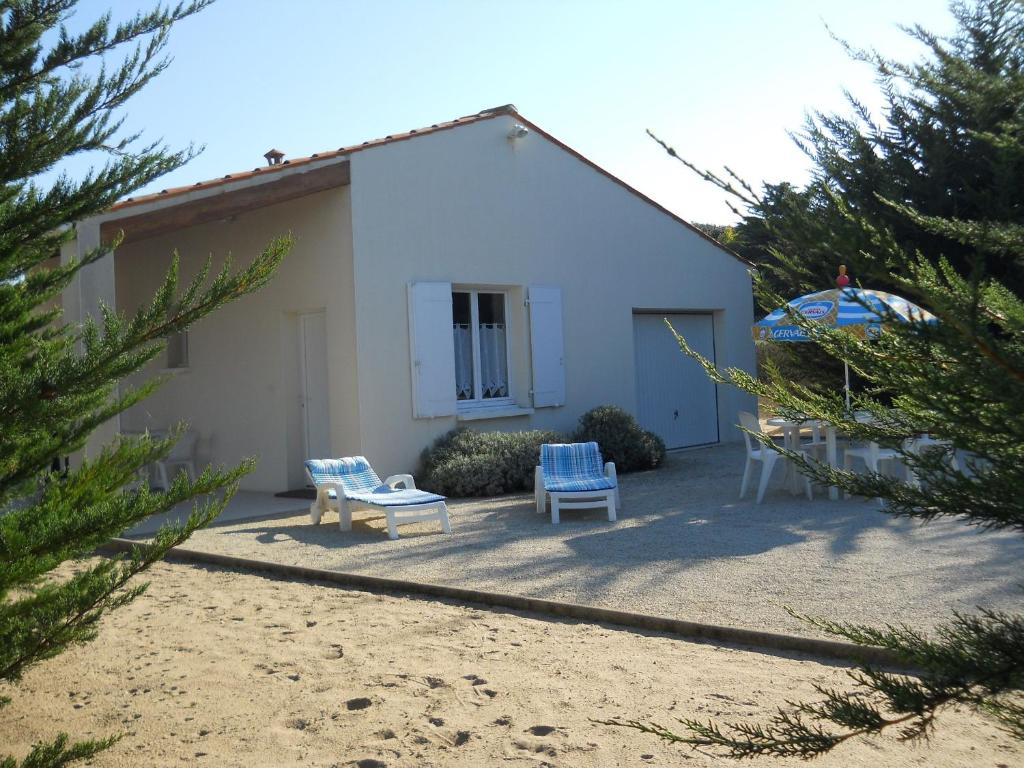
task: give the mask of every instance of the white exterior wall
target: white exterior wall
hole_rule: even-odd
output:
[[[359,452],[356,377],[349,189],[342,187],[245,213],[231,220],[199,225],[127,245],[116,252],[117,307],[129,312],[151,299],[168,267],[173,249],[181,254],[182,285],[195,275],[209,253],[215,256],[215,271],[226,253],[232,253],[238,268],[246,264],[275,237],[292,232],[296,243],[272,281],[258,293],[241,298],[200,321],[189,332],[189,369],[173,375],[157,393],[122,416],[122,430],[161,429],[184,420],[200,433],[198,464],[232,465],[249,456],[258,457],[257,469],[242,481],[242,488],[274,492],[303,486],[298,339],[298,312],[326,309],[331,447],[336,456]],[[162,357],[139,376],[153,376],[164,364]]]
[[[747,266],[640,198],[536,133],[513,143],[506,138],[514,119],[503,116],[362,151],[351,157],[359,412],[362,451],[382,474],[411,470],[421,450],[439,435],[457,425],[456,417],[413,419],[406,284],[412,281],[450,281],[458,285],[511,287],[512,394],[521,405],[529,405],[529,359],[523,289],[530,284],[558,285],[563,293],[566,406],[537,410],[533,415],[469,422],[474,429],[572,428],[581,413],[599,404],[614,404],[636,413],[632,312],[641,309],[714,311],[718,365],[755,370],[751,285]],[[726,386],[718,391],[721,439],[738,439],[736,412],[753,406],[748,397]]]
[[[116,297],[114,258],[108,254],[81,269],[64,291],[60,301],[63,311],[63,323],[80,324],[91,318],[102,328],[100,306],[115,306]],[[60,264],[65,265],[73,260],[82,260],[92,251],[100,246],[100,226],[96,220],[77,223],[75,227],[75,239],[61,245]],[[88,437],[84,447],[72,457],[72,462],[77,465],[83,458],[93,457],[118,434],[120,417],[115,416],[94,430]]]

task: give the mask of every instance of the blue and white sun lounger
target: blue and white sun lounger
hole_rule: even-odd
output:
[[[364,456],[347,458],[311,460],[305,462],[306,473],[317,488],[317,498],[310,507],[310,519],[313,524],[319,524],[324,512],[331,508],[339,512],[339,528],[344,531],[351,530],[353,510],[360,507],[382,512],[386,515],[389,539],[399,539],[397,525],[438,519],[444,532],[450,534],[451,528],[444,496],[416,489],[413,477],[407,474],[392,475],[382,483]]]
[[[616,510],[619,505],[616,470],[613,462],[602,463],[602,458],[596,442],[569,444],[545,444],[541,446],[540,464],[535,471],[535,495],[538,514],[544,514],[546,502],[550,498],[552,523],[558,525],[560,509],[607,507],[609,521],[616,521]]]

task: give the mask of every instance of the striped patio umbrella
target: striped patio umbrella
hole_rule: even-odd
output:
[[[805,329],[793,324],[786,308],[824,327],[841,329],[863,339],[877,339],[886,323],[907,322],[936,323],[937,317],[902,297],[887,292],[849,287],[840,287],[804,295],[787,303],[787,307],[776,309],[752,327],[754,341],[807,342],[814,340]],[[847,408],[850,404],[849,368],[845,365],[845,385]],[[846,277],[844,269],[840,277]]]

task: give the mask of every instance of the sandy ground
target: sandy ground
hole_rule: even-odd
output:
[[[633,716],[670,722],[673,717],[761,719],[787,698],[814,697],[812,683],[843,684],[842,668],[799,655],[780,657],[591,625],[552,621],[526,615],[360,592],[181,565],[157,564],[149,593],[104,621],[97,641],[33,668],[16,691],[14,704],[0,711],[3,748],[22,755],[31,743],[64,730],[80,737],[123,733],[124,739],[94,762],[94,766],[354,766],[373,768],[404,766],[704,766],[732,764],[631,731],[595,725],[590,718]],[[814,764],[822,766],[1008,766],[1024,765],[1024,750],[984,720],[966,713],[947,713],[930,743],[909,745],[890,739],[853,742]],[[767,761],[765,765],[807,764]]]
[[[927,524],[893,518],[862,500],[831,501],[820,491],[811,502],[784,489],[780,470],[762,505],[737,499],[744,456],[741,444],[672,454],[665,469],[621,477],[622,510],[613,524],[596,511],[566,511],[559,527],[535,513],[532,494],[477,500],[454,500],[450,506],[454,535],[442,536],[436,522],[402,526],[400,541],[388,541],[383,518],[358,512],[352,532],[340,532],[333,512],[317,527],[304,515],[237,523],[196,533],[188,547],[278,562],[574,602],[703,622],[794,633],[815,633],[783,611],[785,605],[807,614],[878,624],[902,621],[929,628],[956,609],[970,611],[979,605],[1010,610],[1024,608],[1021,580],[1024,540],[1019,534],[982,532],[951,520]]]

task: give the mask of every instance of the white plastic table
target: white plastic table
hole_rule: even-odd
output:
[[[804,420],[792,420],[779,417],[768,419],[767,424],[778,427],[783,429],[784,444],[791,450],[799,450],[799,435],[802,428],[809,428],[825,429],[826,457],[827,464],[834,469],[838,469],[837,430],[833,424],[808,418]],[[862,423],[869,423],[874,419],[868,411],[857,411],[854,415],[855,420]],[[794,493],[798,493],[796,474],[790,465],[787,470],[791,489]],[[835,486],[829,486],[829,500],[839,500],[839,488]]]

